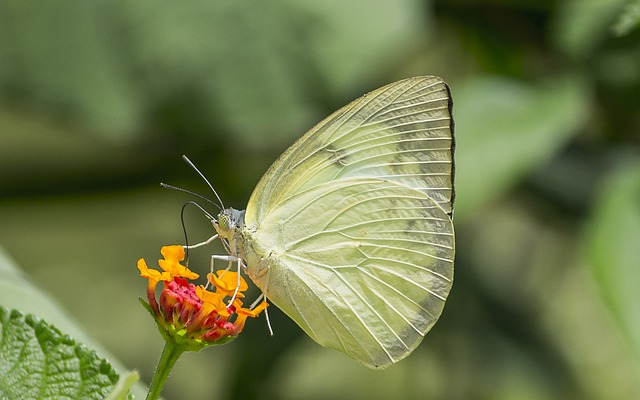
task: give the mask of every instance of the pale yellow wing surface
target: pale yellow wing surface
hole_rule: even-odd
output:
[[[269,299],[302,327],[309,336],[323,346],[339,350],[373,368],[383,368],[403,358],[416,348],[441,313],[453,280],[454,234],[451,218],[441,206],[423,192],[386,180],[375,178],[346,178],[315,186],[288,197],[269,212],[256,230],[245,229],[243,244],[249,275],[266,293]]]
[[[258,184],[251,197],[246,210],[246,224],[255,226],[290,197],[312,187],[326,182],[353,177],[377,177],[387,179],[421,191],[438,203],[447,213],[451,213],[454,198],[453,179],[453,121],[451,115],[452,102],[447,85],[438,77],[426,76],[406,79],[387,85],[360,98],[332,114],[308,132],[288,149],[271,167]]]

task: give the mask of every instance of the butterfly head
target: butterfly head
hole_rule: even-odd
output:
[[[245,211],[240,211],[232,208],[228,208],[223,210],[218,214],[217,223],[214,223],[214,227],[221,238],[229,240],[233,237],[236,231],[244,226],[244,221]]]

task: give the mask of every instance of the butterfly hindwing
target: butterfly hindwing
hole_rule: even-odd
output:
[[[451,286],[453,277],[453,225],[448,215],[437,203],[420,191],[385,180],[365,178],[348,178],[317,186],[287,199],[276,209],[271,211],[250,239],[256,246],[252,249],[270,265],[269,272],[261,278],[252,277],[266,292],[270,300],[292,318],[315,340],[323,346],[337,349],[371,367],[384,367],[403,358],[415,348],[440,315]]]

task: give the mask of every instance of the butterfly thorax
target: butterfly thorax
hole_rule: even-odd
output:
[[[244,226],[244,222],[245,210],[241,211],[232,208],[228,208],[223,210],[219,213],[217,223],[213,224],[219,236],[224,242],[228,243],[228,247],[227,249],[230,255],[239,256],[244,252],[238,247],[242,241],[237,241]]]
[[[245,223],[245,211],[228,208],[220,212],[217,223],[213,224],[219,236],[225,243],[228,253],[233,256],[241,258],[246,269],[245,271],[258,287],[264,290],[266,285],[264,281],[266,272],[270,263],[270,259],[266,257],[263,249],[254,247],[256,244],[252,237],[255,232],[255,227],[248,227]]]

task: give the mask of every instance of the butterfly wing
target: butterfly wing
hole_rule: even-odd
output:
[[[248,236],[247,259],[268,272],[252,276],[251,267],[249,274],[259,287],[266,289],[268,298],[301,326],[309,336],[323,346],[339,350],[373,368],[382,368],[400,360],[414,350],[439,317],[452,284],[454,245],[453,226],[450,217],[435,201],[420,191],[386,180],[374,178],[348,178],[316,186],[289,198],[279,207],[268,214],[259,228]]]
[[[452,100],[447,86],[439,77],[428,76],[410,78],[384,86],[356,100],[332,114],[309,131],[281,155],[259,182],[252,195],[246,209],[246,223],[258,223],[270,212],[289,197],[315,185],[349,177],[378,177],[394,181],[424,192],[438,203],[447,213],[451,213],[454,199],[453,176],[453,137]]]
[[[438,77],[416,77],[390,84],[363,96],[329,116],[292,145],[271,167],[256,187],[247,206],[241,254],[247,262],[247,273],[273,302],[293,319],[316,341],[324,346],[338,349],[372,367],[383,367],[404,357],[414,349],[439,316],[451,285],[453,270],[453,228],[451,217],[454,198],[453,177],[453,137],[452,102],[447,85]],[[344,203],[345,199],[361,199],[354,203]],[[339,203],[344,206],[338,210],[333,207]]]

